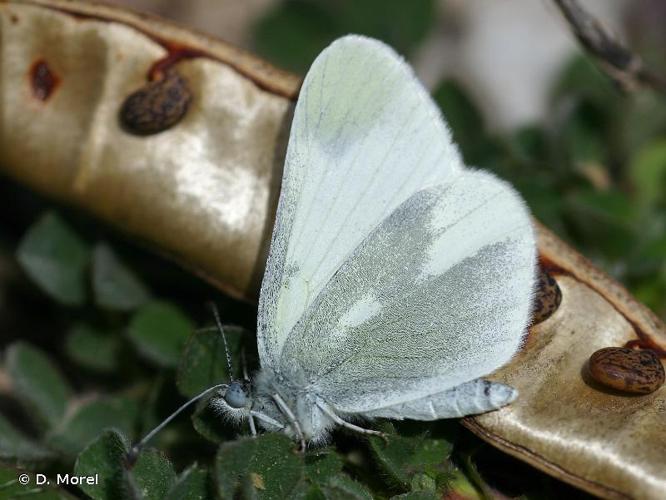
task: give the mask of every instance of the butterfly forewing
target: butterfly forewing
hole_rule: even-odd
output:
[[[261,293],[258,322],[258,342],[262,365],[276,367],[283,347],[295,325],[313,303],[334,274],[371,232],[402,203],[420,189],[445,182],[459,173],[462,167],[458,152],[436,107],[404,61],[392,50],[380,42],[357,36],[347,36],[335,42],[320,54],[306,76],[296,108],[289,143],[281,193],[271,247]]]

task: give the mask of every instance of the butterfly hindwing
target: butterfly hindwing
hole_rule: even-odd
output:
[[[531,221],[521,199],[508,184],[487,173],[472,170],[462,172],[449,184],[424,189],[414,194],[376,228],[336,272],[290,334],[284,347],[280,371],[289,378],[311,384],[340,411],[354,413],[370,411],[437,393],[488,374],[507,362],[516,352],[526,329],[531,306],[535,256]]]

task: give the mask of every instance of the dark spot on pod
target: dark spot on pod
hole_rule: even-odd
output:
[[[540,265],[536,290],[533,307],[533,324],[537,324],[544,321],[548,318],[556,311],[560,304],[562,299],[562,293],[555,279]]]
[[[32,64],[29,73],[29,78],[33,94],[39,101],[45,101],[49,98],[60,83],[60,78],[54,73],[45,60],[39,59]]]
[[[634,350],[622,347],[607,347],[599,350],[592,354],[588,363],[588,370],[592,378],[601,384],[620,391],[637,394],[648,394],[653,392],[663,385],[665,380],[665,373],[664,368],[658,356],[651,350]]]
[[[187,82],[176,70],[170,69],[155,80],[130,95],[123,104],[120,111],[120,121],[125,130],[136,135],[149,135],[158,133],[170,128],[179,122],[186,113],[192,98]]]

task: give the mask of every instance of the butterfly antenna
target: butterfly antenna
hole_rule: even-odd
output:
[[[213,313],[219,331],[223,340],[225,351],[229,375],[230,381],[233,377],[232,364],[230,351],[228,347],[227,341],[222,324],[220,318],[218,310],[216,306],[213,302],[209,302],[209,306]]]
[[[227,384],[218,384],[208,388],[182,405],[146,435],[135,445],[132,448],[128,454],[128,461],[130,464],[134,463],[139,454],[147,443],[159,432],[167,425],[178,415],[189,406],[214,390],[227,387]]]
[[[244,348],[240,353],[241,355],[241,363],[244,380],[249,380],[249,377],[247,367],[247,365]]]

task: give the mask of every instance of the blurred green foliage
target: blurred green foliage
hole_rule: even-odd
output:
[[[336,38],[351,33],[361,34],[381,39],[403,54],[409,55],[425,37],[432,26],[434,18],[434,0],[410,0],[408,9],[405,9],[405,2],[401,0],[338,0],[334,1],[318,0],[291,0],[278,3],[274,9],[266,14],[255,28],[255,42],[256,50],[267,59],[284,68],[303,74],[320,51]]]
[[[0,328],[3,332],[2,380],[7,380],[0,420],[0,497],[45,498],[175,498],[435,499],[446,495],[461,499],[484,498],[499,490],[512,497],[533,498],[585,497],[578,492],[481,443],[453,421],[378,423],[389,436],[388,443],[376,437],[368,440],[339,431],[329,447],[297,454],[291,441],[275,433],[250,440],[246,430],[226,423],[202,400],[189,415],[176,418],[151,444],[133,463],[127,455],[131,445],[191,396],[230,377],[222,342],[203,304],[212,297],[221,307],[236,376],[240,378],[243,352],[250,370],[256,369],[255,308],[235,302],[171,265],[142,252],[74,212],[60,208],[57,215],[46,202],[8,182],[0,180],[0,194],[17,208],[11,216],[0,213]],[[553,89],[546,120],[508,133],[492,133],[467,90],[455,81],[443,81],[432,91],[468,164],[492,170],[515,185],[538,218],[630,288],[636,296],[666,318],[666,101],[650,91],[623,97],[586,59],[576,58],[565,68]],[[277,64],[303,73],[319,51],[335,37],[352,31],[382,39],[409,57],[428,35],[435,20],[433,0],[415,0],[407,10],[399,0],[344,0],[337,2],[295,0],[277,3],[256,26],[255,39],[257,50]],[[63,488],[35,486],[33,472],[99,474],[100,485]],[[31,489],[16,483],[21,470],[31,471]]]
[[[51,213],[46,213],[37,223],[32,226],[30,231],[23,239],[17,253],[17,258],[29,276],[39,284],[44,290],[56,300],[66,305],[82,305],[85,299],[85,290],[84,273],[90,257],[90,249],[59,217]]]
[[[190,319],[186,316],[174,305],[163,302],[152,302],[140,308],[133,316],[128,326],[128,336],[139,351],[147,358],[158,364],[175,367],[178,363],[181,350],[194,327]]]

